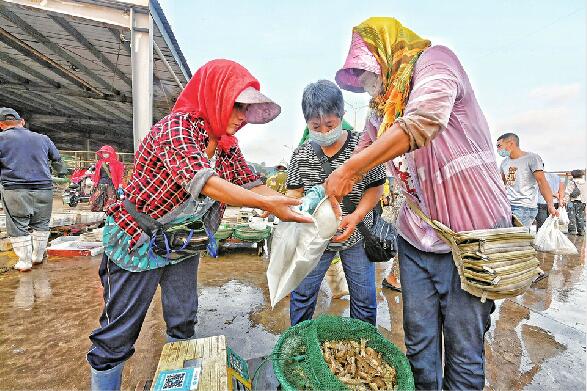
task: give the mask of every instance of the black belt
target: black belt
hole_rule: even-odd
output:
[[[146,214],[137,210],[135,205],[126,198],[123,202],[123,206],[126,211],[134,218],[136,222],[139,226],[148,236],[152,236],[152,235],[163,227],[163,224],[157,221],[157,220]]]

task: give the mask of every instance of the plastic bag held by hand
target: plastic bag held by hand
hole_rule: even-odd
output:
[[[312,215],[313,223],[282,222],[275,228],[271,244],[271,255],[267,275],[270,298],[272,307],[297,287],[302,281],[317,265],[330,240],[336,232],[338,225],[338,221],[330,203],[327,198],[324,198],[312,208],[311,200],[303,200],[302,205],[310,205],[310,210],[314,209]],[[303,214],[311,215],[303,210]]]
[[[316,208],[322,199],[326,197],[325,190],[322,185],[316,185],[309,189],[305,196],[301,199],[302,203],[300,206],[300,211],[310,214],[313,214]]]
[[[559,223],[564,226],[568,225],[570,222],[567,211],[565,207],[560,207],[557,209],[559,213]]]
[[[559,254],[577,254],[578,252],[574,245],[559,228],[559,218],[554,216],[549,216],[544,223],[535,236],[534,245],[538,251],[551,252]]]

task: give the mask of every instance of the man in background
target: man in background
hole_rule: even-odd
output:
[[[539,155],[531,152],[526,152],[520,149],[519,137],[513,133],[506,133],[498,138],[497,143],[498,154],[505,158],[501,165],[500,169],[513,215],[517,217],[523,225],[529,229],[538,215],[538,189],[545,201],[548,215],[559,215],[555,207],[553,197],[553,193],[544,173],[544,164]],[[540,268],[539,273],[534,282],[538,282],[549,275]]]
[[[280,193],[285,195],[287,191],[286,183],[287,179],[287,167],[284,163],[279,163],[275,168],[275,172],[268,177],[266,181],[266,186]]]
[[[584,236],[585,232],[585,210],[587,199],[587,187],[585,179],[585,172],[582,170],[573,170],[571,173],[571,179],[569,182],[565,192],[565,199],[567,202],[567,206],[569,217],[568,233]]]
[[[25,122],[16,111],[10,108],[0,108],[0,180],[3,206],[6,214],[6,228],[18,260],[14,268],[22,272],[30,271],[33,265],[42,263],[49,235],[49,224],[52,211],[53,187],[49,160],[55,163],[55,169],[60,175],[65,173],[60,154],[54,144],[47,136],[33,132],[25,128]]]
[[[512,212],[524,226],[530,228],[538,213],[538,189],[543,197],[547,206],[548,215],[559,215],[554,205],[552,192],[544,173],[544,165],[542,159],[536,153],[526,152],[520,149],[519,137],[513,133],[506,133],[498,138],[497,143],[498,154],[505,158],[501,164],[500,170],[506,187],[507,196],[510,202]]]

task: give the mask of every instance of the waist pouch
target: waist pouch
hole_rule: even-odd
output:
[[[197,254],[201,251],[206,249],[210,241],[210,235],[203,222],[199,219],[194,218],[190,216],[164,224],[161,223],[147,214],[137,211],[136,206],[127,199],[123,201],[124,209],[133,217],[142,231],[150,237],[149,246],[149,256],[154,255],[165,258],[170,261],[177,261]]]
[[[406,202],[414,213],[433,228],[439,236],[451,247],[453,260],[460,276],[461,288],[467,292],[481,299],[481,301],[510,298],[523,294],[530,286],[540,272],[536,251],[532,245],[535,237],[513,217],[513,228],[487,229],[456,232],[438,221],[430,219],[414,202],[406,198]]]

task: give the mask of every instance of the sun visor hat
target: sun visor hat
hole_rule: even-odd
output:
[[[237,102],[249,105],[246,112],[246,122],[253,124],[261,124],[268,123],[279,115],[281,111],[281,107],[270,99],[261,93],[253,87],[248,87],[241,92],[236,99]]]
[[[341,89],[357,93],[361,93],[365,91],[359,79],[363,72],[367,71],[379,75],[381,74],[381,70],[376,58],[369,50],[363,39],[355,32],[352,36],[351,46],[345,62],[342,68],[336,73],[335,80]]]

